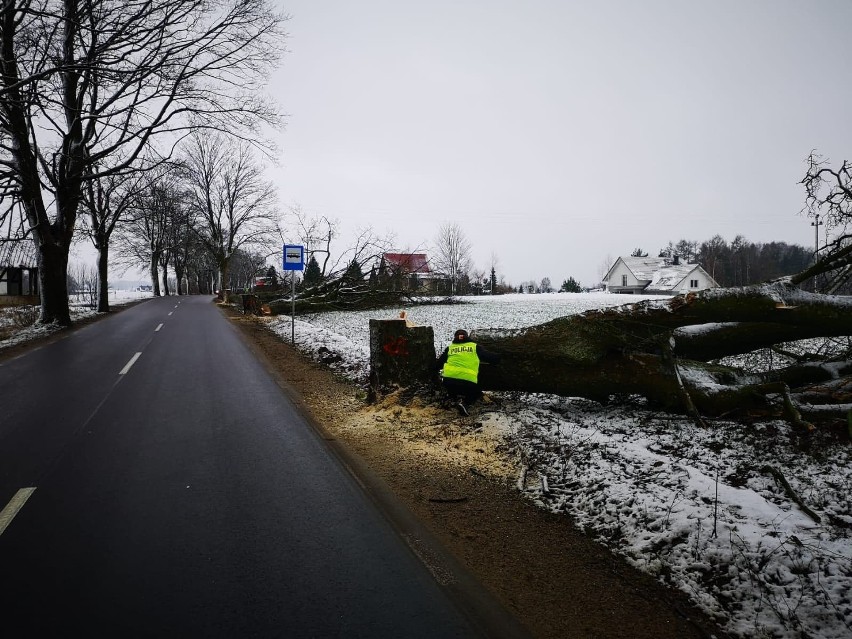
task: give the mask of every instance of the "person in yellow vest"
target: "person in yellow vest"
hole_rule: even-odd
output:
[[[441,370],[442,384],[455,403],[458,410],[462,415],[469,415],[468,407],[483,395],[479,385],[479,368],[481,362],[497,364],[500,360],[500,356],[486,350],[474,342],[470,341],[467,331],[460,329],[455,332],[453,340],[437,359],[437,367]]]

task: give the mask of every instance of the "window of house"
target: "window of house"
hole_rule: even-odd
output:
[[[623,274],[622,277],[622,286],[627,286],[628,284],[628,276],[625,274]]]
[[[698,288],[699,284],[697,279],[691,279],[690,282],[690,288]]]

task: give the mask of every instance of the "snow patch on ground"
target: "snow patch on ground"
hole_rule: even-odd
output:
[[[12,307],[0,306],[0,350],[59,332],[63,327],[35,323],[39,315],[39,306],[22,306]],[[72,323],[98,314],[89,296],[72,296],[69,303]],[[118,307],[143,299],[152,298],[153,294],[149,292],[109,290],[109,305]]]

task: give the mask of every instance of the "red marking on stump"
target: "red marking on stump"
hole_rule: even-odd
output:
[[[408,340],[403,337],[398,337],[396,338],[389,338],[383,346],[384,352],[392,356],[409,356],[408,347]]]

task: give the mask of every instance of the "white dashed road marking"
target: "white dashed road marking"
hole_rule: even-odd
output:
[[[141,352],[137,352],[130,360],[120,372],[119,375],[125,375],[130,369],[141,355]]]
[[[5,530],[26,502],[36,489],[35,487],[29,487],[18,490],[10,501],[0,513],[0,536]]]

